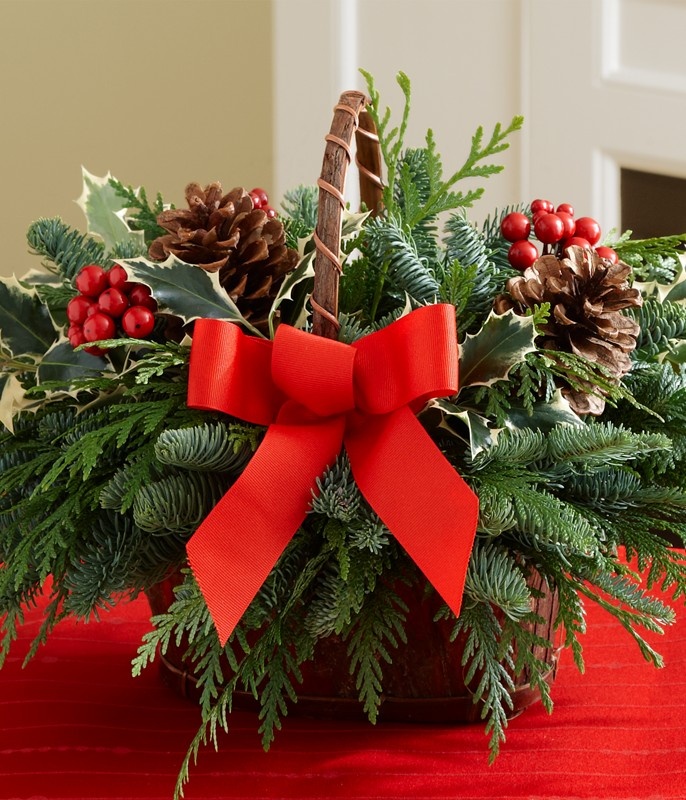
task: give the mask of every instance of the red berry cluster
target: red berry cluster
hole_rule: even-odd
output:
[[[67,316],[69,321],[68,338],[73,348],[86,343],[115,337],[118,328],[128,337],[145,339],[153,332],[157,304],[148,287],[141,283],[129,282],[127,274],[123,267],[116,265],[107,271],[100,266],[92,264],[81,269],[75,279],[75,284],[79,294],[70,300],[67,306]],[[87,351],[95,355],[102,355],[104,351],[97,347],[87,347]]]
[[[508,260],[515,269],[524,270],[531,266],[539,256],[538,248],[529,240],[533,221],[533,230],[536,237],[543,245],[543,253],[549,253],[555,247],[558,256],[562,256],[567,247],[576,246],[595,249],[598,255],[615,264],[618,258],[614,250],[608,247],[595,247],[601,236],[601,230],[597,221],[590,217],[574,218],[574,208],[568,203],[561,204],[555,209],[553,203],[547,200],[537,199],[531,203],[531,219],[523,213],[515,212],[506,215],[501,222],[501,232],[503,237],[512,243],[508,252]]]
[[[248,193],[253,203],[254,209],[260,209],[264,211],[270,219],[274,218],[278,215],[276,210],[270,205],[268,196],[264,189],[258,188],[254,188]]]

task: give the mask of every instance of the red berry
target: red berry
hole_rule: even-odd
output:
[[[542,216],[535,222],[534,229],[537,238],[542,242],[548,244],[556,243],[562,239],[564,232],[564,223],[557,214],[549,213]]]
[[[155,322],[155,318],[152,311],[144,306],[140,305],[132,305],[124,314],[122,318],[122,327],[124,331],[128,336],[136,338],[145,338],[152,333]]]
[[[574,236],[564,242],[564,249],[574,246],[585,248],[589,248],[590,244],[587,239],[578,236]]]
[[[596,248],[596,253],[602,258],[608,261],[613,264],[618,263],[618,256],[614,249],[605,246],[601,246]]]
[[[78,291],[83,295],[90,297],[97,297],[108,287],[109,283],[107,274],[103,268],[97,265],[90,265],[81,269],[75,279],[75,284]]]
[[[500,227],[502,236],[507,240],[511,242],[527,239],[530,233],[531,225],[529,218],[524,214],[517,212],[511,212],[502,219]]]
[[[568,212],[558,210],[557,215],[562,221],[564,226],[563,239],[567,239],[575,235],[576,225],[573,215]]]
[[[115,332],[116,327],[113,318],[104,312],[100,311],[88,317],[83,326],[83,332],[86,340],[90,342],[112,338]]]
[[[121,265],[115,265],[107,272],[110,287],[124,291],[123,286],[128,282],[128,276],[126,271]]]
[[[67,317],[70,322],[80,324],[84,322],[88,315],[90,309],[96,307],[92,300],[83,295],[79,294],[71,299],[67,306]]]
[[[97,356],[101,356],[105,354],[106,350],[97,346],[91,346],[83,349],[87,352],[92,355]]]
[[[262,210],[266,213],[268,218],[273,219],[278,216],[278,212],[273,207],[269,205],[264,205],[266,206],[262,206]]]
[[[91,316],[95,313],[98,313],[100,310],[97,302],[92,302],[90,306],[87,311],[87,318]]]
[[[75,348],[86,342],[86,339],[83,332],[82,326],[77,324],[71,324],[67,333],[69,341],[72,347]]]
[[[590,245],[594,245],[600,240],[601,232],[600,226],[595,219],[588,217],[582,217],[576,220],[576,235],[585,239],[589,242]]]
[[[545,211],[549,213],[553,211],[554,207],[553,203],[548,200],[540,199],[535,199],[531,204],[531,211],[533,215],[538,211]]]
[[[267,194],[265,190],[258,187],[254,187],[249,193],[249,194],[253,200],[254,208],[263,208],[269,204],[269,199]]]
[[[508,259],[512,267],[523,271],[534,263],[539,256],[536,246],[531,242],[525,239],[513,243],[510,247],[508,253]]]
[[[120,317],[129,306],[129,301],[124,293],[119,288],[110,288],[101,293],[98,299],[98,306],[100,310],[114,318]]]
[[[574,210],[573,206],[567,203],[563,203],[557,206],[556,212],[558,213],[563,212],[568,214],[574,217]]]
[[[131,306],[139,305],[147,308],[154,312],[157,310],[158,305],[156,301],[151,295],[151,290],[146,285],[139,283],[134,283],[128,294],[129,302]]]

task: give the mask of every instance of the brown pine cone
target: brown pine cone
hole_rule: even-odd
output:
[[[298,253],[286,246],[283,225],[276,219],[270,219],[262,209],[254,209],[252,199],[244,188],[235,188],[225,195],[219,182],[214,182],[204,188],[193,182],[186,187],[187,209],[173,209],[162,212],[158,217],[158,224],[169,232],[150,243],[149,254],[152,260],[164,261],[171,253],[184,262],[196,265],[210,272],[218,272],[220,282],[246,319],[259,329],[266,333],[268,313],[285,275],[297,266]]]
[[[574,353],[602,366],[618,381],[628,372],[631,366],[630,354],[635,348],[639,326],[635,321],[621,313],[623,309],[642,305],[642,298],[638,289],[631,288],[627,281],[631,267],[621,262],[613,265],[589,248],[569,247],[566,258],[559,259],[552,255],[543,255],[521,275],[509,280],[506,287],[509,294],[497,296],[493,307],[498,314],[512,309],[521,316],[538,304],[550,303],[551,313],[539,345],[547,349]],[[566,387],[563,391],[573,409],[580,414],[601,414],[606,403],[592,386],[587,393]]]

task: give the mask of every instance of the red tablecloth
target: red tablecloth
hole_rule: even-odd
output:
[[[632,641],[602,612],[591,608],[585,647],[588,671],[581,677],[565,653],[554,688],[555,712],[550,718],[538,704],[511,723],[501,757],[489,768],[486,743],[481,726],[371,725],[288,718],[270,753],[261,751],[254,716],[246,712],[232,714],[231,734],[221,738],[221,752],[203,751],[186,793],[188,800],[223,798],[355,798],[359,800],[395,798],[481,798],[544,800],[583,798],[659,800],[686,797],[686,741],[684,724],[686,675],[686,614],[658,641],[668,665],[661,671],[646,665]],[[141,636],[149,627],[144,599],[112,611],[101,624],[62,624],[31,664],[22,671],[20,660],[39,624],[34,613],[13,656],[0,675],[0,798],[59,800],[171,799],[177,769],[198,723],[197,710],[161,684],[155,666],[138,679],[130,677],[130,662]]]

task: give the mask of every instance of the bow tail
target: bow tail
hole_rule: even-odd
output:
[[[285,548],[305,518],[317,479],[339,454],[343,437],[344,417],[334,417],[313,424],[311,418],[299,423],[286,404],[274,425],[270,426],[260,446],[239,478],[209,514],[187,544],[188,559],[217,629],[221,645],[225,644],[252,600],[257,594]]]
[[[466,483],[453,468],[435,445],[410,409],[406,406],[390,414],[371,418],[358,417],[357,423],[347,430],[345,442],[354,477],[362,493],[375,511],[455,614],[459,615],[467,569],[475,532],[478,513],[478,499]]]

